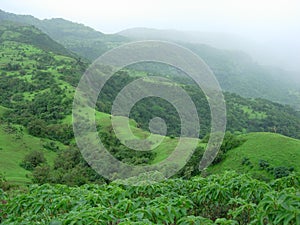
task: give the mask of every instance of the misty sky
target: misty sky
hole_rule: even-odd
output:
[[[144,27],[168,29],[204,31],[215,32],[223,32],[237,34],[248,39],[268,45],[271,49],[276,45],[277,54],[281,54],[286,57],[290,56],[295,66],[300,66],[300,61],[294,57],[300,58],[300,0],[204,0],[151,0],[147,1],[141,0],[86,0],[82,1],[68,0],[28,0],[24,1],[16,0],[1,0],[0,4],[0,8],[6,11],[19,14],[29,14],[41,19],[48,18],[58,17],[85,24],[105,33],[114,33],[128,28],[137,27]]]

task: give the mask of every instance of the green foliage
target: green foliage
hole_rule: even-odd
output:
[[[47,35],[47,38],[41,35],[37,38],[37,43],[44,48],[50,46],[52,51],[56,51],[58,53],[66,53],[70,56],[70,50],[76,53],[82,57],[90,60],[94,60],[102,54],[112,48],[121,44],[129,41],[127,38],[120,35],[114,34],[107,35],[88,27],[81,24],[75,23],[62,19],[39,20],[39,19],[30,16],[26,16],[11,14],[0,10],[0,20],[7,20],[34,26],[38,28],[51,37],[51,38],[64,45],[69,51],[60,45],[54,42],[55,44],[51,43],[50,40],[53,42]],[[25,40],[29,39],[23,38]]]
[[[227,130],[231,132],[274,132],[296,138],[300,138],[298,130],[300,129],[300,113],[290,107],[271,102],[263,99],[247,99],[235,94],[228,93],[224,93],[226,102],[227,112]],[[164,119],[167,124],[167,136],[180,136],[181,132],[180,119],[178,114],[174,107],[169,103],[162,99],[154,97],[149,97],[140,101],[131,109],[129,117],[133,119],[138,123],[139,127],[145,130],[149,130],[149,121],[154,117],[158,116]],[[129,70],[122,70],[109,79],[102,89],[97,102],[97,109],[102,112],[110,113],[113,102],[115,98],[122,88],[137,78],[136,72]],[[180,83],[183,89],[189,94],[197,109],[201,122],[200,138],[208,139],[204,136],[210,132],[210,123],[211,119],[209,106],[205,96],[201,90],[190,81],[182,81],[182,77],[176,77],[168,77],[175,82]],[[169,83],[161,83],[168,89]]]
[[[20,164],[20,166],[27,170],[32,170],[38,166],[44,163],[46,163],[46,158],[45,158],[43,153],[39,151],[33,151],[26,155],[25,156],[23,160]]]
[[[19,43],[29,44],[46,51],[51,51],[57,54],[59,54],[69,56],[74,56],[74,54],[72,53],[63,46],[54,41],[48,36],[44,33],[35,27],[33,26],[24,25],[22,20],[21,23],[19,23],[8,21],[4,21],[0,19],[0,36],[1,34],[0,42],[8,41],[21,42]],[[12,70],[16,70],[19,68],[15,67],[12,67]]]
[[[78,224],[182,224],[269,224],[288,225],[299,224],[300,214],[299,183],[286,181],[300,180],[299,174],[292,174],[287,177],[279,179],[274,183],[269,184],[251,178],[250,176],[228,172],[221,175],[216,175],[205,178],[195,176],[192,180],[171,179],[145,186],[127,186],[114,183],[101,185],[84,185],[80,187],[70,187],[63,185],[53,185],[46,184],[39,186],[31,186],[27,193],[19,193],[8,198],[6,204],[2,205],[2,224]]]
[[[32,182],[40,184],[48,183],[57,184],[65,184],[70,186],[81,185],[88,183],[103,183],[104,179],[93,170],[86,162],[83,158],[80,152],[77,148],[71,147],[63,151],[59,152],[54,161],[53,167],[46,164],[35,167],[32,174]]]
[[[226,156],[225,154],[230,150],[238,147],[243,144],[246,140],[242,137],[237,135],[232,134],[231,132],[227,131],[224,136],[224,138],[221,146],[217,155],[212,164],[214,165],[220,163]],[[202,142],[207,143],[209,139],[209,135],[206,135],[202,140]]]
[[[0,194],[1,194],[0,197],[0,201],[4,199],[2,199],[4,195],[4,194],[5,193],[1,192],[2,190],[6,191],[10,189],[11,185],[7,180],[4,175],[5,174],[0,173]]]
[[[280,167],[275,167],[273,170],[273,172],[275,179],[287,176],[290,174],[291,171],[292,170],[286,167],[282,166]]]
[[[269,168],[270,164],[266,161],[264,160],[260,160],[259,162],[259,166],[261,169],[265,169]]]

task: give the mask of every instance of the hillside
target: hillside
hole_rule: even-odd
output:
[[[225,50],[217,49],[200,43],[211,43],[219,42],[218,34],[203,35],[190,35],[185,33],[173,31],[160,31],[148,29],[136,29],[124,31],[119,34],[108,35],[94,30],[89,27],[62,19],[39,20],[31,16],[18,15],[5,12],[0,10],[0,20],[7,20],[20,22],[30,24],[36,26],[55,40],[82,57],[91,60],[95,59],[105,52],[112,48],[133,40],[156,39],[176,42],[188,48],[203,58],[206,63],[211,67],[224,91],[233,92],[245,97],[264,98],[284,104],[288,104],[299,110],[300,99],[299,80],[295,78],[296,74],[279,68],[262,66],[256,63],[256,61],[243,52],[231,50]],[[236,37],[226,37],[226,42],[237,44]],[[210,42],[205,41],[209,38]],[[238,49],[232,47],[229,49]]]
[[[18,184],[22,185],[27,184],[32,182],[28,176],[31,172],[21,167],[20,165],[25,156],[31,152],[35,151],[39,151],[43,153],[47,161],[51,165],[53,165],[53,161],[57,154],[56,152],[46,148],[52,143],[56,143],[53,145],[58,146],[60,150],[64,150],[66,147],[60,143],[48,139],[35,137],[28,134],[25,129],[21,126],[11,125],[7,125],[0,123],[0,174],[4,176],[7,180],[13,184]]]
[[[37,27],[47,34],[56,41],[62,44],[68,49],[89,60],[94,60],[102,54],[112,48],[133,40],[156,39],[176,42],[190,49],[201,57],[211,67],[224,91],[236,93],[244,97],[259,98],[264,98],[272,101],[290,105],[299,111],[300,93],[300,84],[294,73],[275,67],[270,67],[262,66],[256,63],[256,59],[252,59],[246,54],[242,52],[234,50],[222,50],[200,43],[212,44],[212,46],[223,47],[215,44],[221,42],[232,43],[230,49],[238,49],[231,47],[243,42],[234,37],[225,35],[224,41],[218,34],[202,34],[192,35],[188,33],[173,31],[161,31],[149,29],[132,29],[121,32],[118,34],[107,35],[86,26],[62,19],[51,19],[40,20],[31,16],[19,15],[5,12],[0,10],[0,20],[6,20],[19,22],[33,25]],[[154,72],[161,73],[160,68]],[[152,73],[154,68],[148,68]],[[250,46],[245,43],[241,45]],[[206,42],[208,38],[211,42]]]
[[[19,166],[20,161],[29,151],[40,150],[44,152],[50,166],[54,159],[63,159],[65,153],[75,154],[80,165],[79,169],[73,160],[74,167],[65,170],[55,168],[52,172],[56,174],[57,182],[61,182],[60,178],[64,175],[68,175],[68,181],[77,179],[79,172],[81,177],[87,177],[85,173],[88,166],[75,149],[71,115],[73,96],[78,81],[88,65],[79,59],[65,52],[57,52],[59,48],[64,51],[64,47],[52,40],[33,26],[27,26],[9,22],[2,22],[0,26],[2,32],[0,49],[1,55],[0,91],[1,139],[1,172],[5,172],[8,180],[17,182],[28,181],[25,176],[28,172]],[[178,119],[173,119],[177,115],[169,105],[156,99],[148,99],[140,102],[132,112],[131,128],[138,138],[144,138],[149,136],[147,129],[149,119],[156,115],[163,117],[167,120],[170,130],[169,137],[165,138],[162,144],[149,153],[145,152],[135,152],[124,147],[116,138],[112,131],[109,113],[113,96],[126,84],[136,78],[140,78],[147,75],[146,71],[142,72],[127,68],[115,75],[109,84],[104,87],[103,93],[98,100],[96,116],[100,136],[103,135],[103,141],[118,159],[134,164],[148,163],[153,164],[165,159],[173,150],[178,140]],[[262,99],[246,99],[234,94],[225,93],[228,115],[228,131],[243,133],[254,131],[276,131],[290,136],[299,137],[300,115],[291,108]],[[182,87],[186,89],[193,99],[203,119],[202,124],[201,135],[204,136],[209,130],[209,123],[210,115],[205,98],[200,91],[191,84],[182,82]],[[69,150],[54,152],[50,150],[48,145],[51,141],[61,149]],[[128,139],[128,134],[121,131],[121,135]],[[177,162],[184,163],[184,159],[180,158]],[[156,145],[155,140],[150,145]],[[15,152],[16,157],[11,157]]]
[[[248,173],[260,179],[272,179],[274,174],[274,169],[281,167],[297,171],[300,171],[300,166],[299,162],[300,156],[300,140],[287,137],[273,133],[250,133],[242,136],[246,141],[240,146],[234,149],[229,150],[225,155],[225,159],[218,164],[208,169],[208,171],[212,173],[219,173],[228,170],[234,170],[240,173]]]
[[[177,42],[182,46],[186,47],[202,58],[213,71],[223,91],[227,91],[232,93],[236,93],[241,96],[248,98],[262,98],[283,104],[288,104],[299,111],[300,93],[300,83],[293,72],[286,71],[280,68],[263,66],[256,63],[250,56],[243,52],[231,50],[225,50],[217,49],[207,45],[191,43]],[[152,74],[163,75],[167,74],[171,77],[181,77],[183,80],[186,75],[179,70],[154,63],[145,63],[141,65],[137,64],[130,67],[136,70],[147,71]]]
[[[33,25],[41,30],[48,35],[53,39],[63,45],[70,50],[76,53],[82,57],[89,60],[94,60],[102,54],[112,48],[128,41],[128,38],[116,34],[112,35],[104,34],[91,28],[84,25],[65,20],[61,18],[50,19],[40,20],[32,16],[26,15],[18,15],[0,10],[0,20],[6,20]]]
[[[74,56],[76,55],[69,50],[66,49],[66,48],[54,41],[48,36],[40,30],[33,26],[24,25],[22,24],[9,21],[0,20],[0,24],[1,28],[0,33],[0,43],[2,43],[6,41],[17,42],[19,43],[31,45],[35,47],[46,51],[50,51],[56,54],[68,56]]]
[[[1,149],[0,154],[1,171],[9,181],[16,183],[31,181],[25,176],[31,172],[23,169],[20,165],[21,162],[27,154],[33,151],[42,151],[51,167],[55,157],[65,149],[70,148],[74,148],[74,140],[72,126],[72,119],[71,115],[73,96],[76,85],[87,65],[79,60],[70,56],[63,55],[56,53],[56,45],[63,49],[65,48],[52,40],[33,26],[27,26],[9,22],[4,22],[0,24],[0,30],[3,31],[1,38],[0,52],[1,56],[0,91],[0,145]],[[97,112],[97,120],[103,134],[107,134],[111,126],[109,114]],[[162,152],[172,150],[167,146],[174,146],[177,141],[176,139],[165,138],[165,144],[155,150],[159,152],[163,148]],[[136,123],[132,120],[131,124],[135,134],[140,137],[148,137],[149,133],[138,128]],[[45,47],[39,47],[38,42],[40,36],[45,36]],[[21,37],[25,29],[28,41],[24,41]],[[111,138],[110,137],[107,144],[110,144]],[[115,149],[119,146],[111,145]],[[136,157],[143,156],[143,152]],[[131,156],[129,154],[127,161]]]

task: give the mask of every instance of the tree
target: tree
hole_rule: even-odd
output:
[[[38,166],[44,163],[46,163],[46,158],[45,158],[43,153],[39,151],[33,151],[31,152],[25,156],[23,160],[20,165],[21,166],[25,169],[28,170],[32,170]]]

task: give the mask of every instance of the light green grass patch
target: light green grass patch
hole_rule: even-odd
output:
[[[271,133],[250,133],[245,135],[241,135],[247,140],[242,145],[234,149],[230,150],[226,153],[226,158],[220,163],[216,165],[209,168],[209,171],[213,173],[218,173],[222,172],[226,170],[234,170],[238,172],[248,172],[255,175],[260,174],[264,175],[268,177],[267,173],[261,170],[259,166],[259,161],[264,160],[268,162],[272,167],[277,167],[282,166],[289,167],[293,167],[296,171],[300,172],[300,166],[299,162],[300,154],[300,140],[295,139],[284,136],[279,134]],[[246,158],[249,159],[253,167],[245,165],[242,165],[242,160]]]

